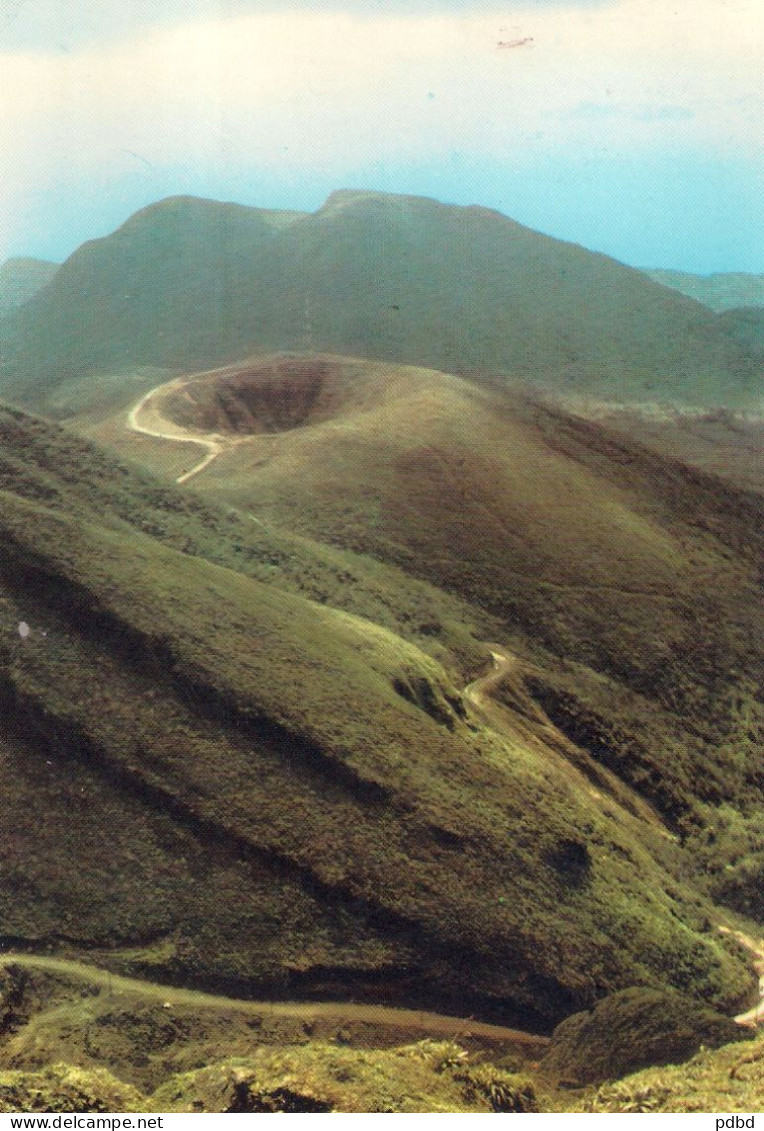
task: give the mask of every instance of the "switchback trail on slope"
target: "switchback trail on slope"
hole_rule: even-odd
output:
[[[523,663],[497,644],[485,644],[491,651],[492,667],[487,673],[467,685],[462,695],[493,729],[505,738],[531,743],[563,773],[573,785],[584,789],[595,802],[604,802],[602,790],[634,816],[652,826],[658,834],[668,839],[675,839],[668,831],[662,819],[649,803],[606,767],[589,758],[588,765],[582,761],[582,754],[560,729],[551,721],[543,710],[521,686],[517,707],[512,713],[494,694],[504,682],[510,682],[512,676],[522,677]]]
[[[234,1012],[251,1016],[278,1018],[294,1018],[307,1021],[324,1019],[342,1022],[358,1022],[464,1040],[472,1037],[498,1044],[514,1044],[532,1059],[541,1054],[548,1043],[548,1038],[524,1031],[470,1019],[459,1018],[426,1011],[355,1002],[253,1001],[210,994],[202,991],[169,986],[113,973],[103,968],[72,960],[20,952],[0,952],[0,969],[14,966],[62,976],[100,988],[108,993],[128,995],[160,1002],[164,1007],[181,1006]]]
[[[127,415],[127,427],[134,432],[155,438],[185,443],[193,443],[207,449],[207,455],[189,470],[177,477],[176,482],[182,485],[201,472],[229,446],[237,441],[228,441],[217,433],[195,432],[173,423],[165,418],[156,402],[160,394],[183,390],[188,381],[182,378],[177,378],[172,381],[157,386],[144,395]]]
[[[464,698],[479,710],[489,712],[491,706],[486,703],[486,699],[505,677],[519,668],[519,663],[516,658],[499,649],[497,645],[486,645],[491,649],[492,667],[487,673],[468,684],[464,689]]]
[[[490,697],[504,680],[521,671],[521,663],[517,658],[507,653],[499,645],[487,644],[491,652],[492,666],[487,673],[467,685],[463,692],[464,697],[495,728],[506,734],[506,726],[502,714],[501,704]],[[740,1025],[756,1028],[764,1022],[764,941],[757,942],[742,931],[720,926],[720,932],[734,937],[754,958],[753,967],[759,978],[759,1001],[751,1008],[733,1019]],[[660,819],[647,804],[640,799],[638,812],[640,816],[659,826],[659,831],[663,831]],[[557,731],[547,718],[544,722],[544,728]],[[601,796],[589,786],[589,791],[596,799]],[[538,711],[539,722],[543,719],[543,713]],[[571,764],[571,769],[578,772]]]
[[[163,392],[182,391],[188,382],[188,378],[178,378],[149,390],[128,413],[127,427],[133,431],[155,438],[196,444],[208,450],[204,458],[176,479],[177,484],[186,483],[201,472],[225,450],[245,439],[228,439],[216,433],[197,433],[167,421],[155,401]],[[492,696],[504,679],[521,671],[520,661],[497,645],[490,645],[492,666],[487,673],[471,682],[463,689],[463,696],[499,734],[511,737],[512,731],[507,725],[505,709]],[[379,1010],[394,1013],[400,1025],[402,1016],[435,1018],[447,1028],[435,1028],[437,1032],[455,1032],[453,1026],[466,1024],[457,1019],[405,1010],[390,1010],[386,1007],[333,1003],[309,1003],[316,1016],[343,1016],[347,1019],[372,1020],[369,1010],[379,1016]],[[534,703],[535,721],[555,740],[545,744],[548,752],[580,784],[584,783],[590,795],[596,800],[602,800],[602,795],[592,784],[585,773],[566,756],[569,740]],[[759,975],[760,1002],[749,1011],[734,1018],[739,1024],[756,1026],[764,1020],[764,943],[757,944],[739,931],[733,934],[756,958],[754,965]],[[631,790],[630,807],[635,815],[653,825],[661,835],[673,840],[659,816],[639,794]],[[269,1003],[267,1008],[281,1011],[280,1016],[305,1016],[308,1003]],[[600,781],[616,799],[623,783],[603,767],[596,766]],[[0,955],[0,965],[7,963],[7,956]],[[469,1025],[476,1032],[477,1023]],[[192,995],[198,991],[181,991]],[[506,1030],[521,1035],[520,1031]],[[257,1003],[240,1003],[247,1006]]]

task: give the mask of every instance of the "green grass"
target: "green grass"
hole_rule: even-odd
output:
[[[502,393],[489,394],[466,381],[425,370],[374,365],[346,359],[331,359],[331,415],[282,432],[260,434],[220,456],[193,484],[205,497],[225,500],[255,517],[268,530],[288,529],[392,566],[460,599],[548,674],[533,685],[558,725],[647,796],[674,822],[697,810],[695,803],[751,805],[761,793],[755,769],[760,748],[761,703],[750,689],[762,676],[757,565],[761,552],[758,498],[563,412]],[[742,700],[746,703],[746,736],[736,718]],[[209,400],[212,376],[199,379]]]
[[[712,908],[674,873],[656,825],[633,817],[614,796],[597,800],[587,779],[545,745],[542,731],[501,737],[463,714],[459,663],[481,654],[466,630],[443,626],[431,655],[418,644],[433,641],[431,624],[409,624],[409,641],[398,631],[414,598],[455,619],[459,605],[426,586],[391,587],[391,570],[351,558],[365,589],[388,601],[390,628],[295,593],[295,575],[336,568],[339,551],[320,554],[307,543],[289,543],[304,558],[266,584],[231,567],[245,544],[273,553],[268,533],[241,534],[243,520],[111,464],[87,444],[47,425],[6,413],[0,673],[7,732],[2,773],[10,841],[0,911],[3,935],[78,952],[148,947],[144,968],[169,979],[258,993],[378,996],[544,1026],[630,983],[678,987],[729,1010],[741,1000],[750,982],[743,963],[711,930]],[[16,631],[21,619],[33,627],[26,641]]]
[[[78,1069],[62,1063],[38,1072],[0,1071],[0,1112],[99,1111],[185,1113],[221,1112],[244,1113],[302,1112],[439,1113],[536,1112],[535,1092],[527,1078],[480,1063],[472,1066],[459,1046],[426,1042],[389,1051],[366,1052],[312,1042],[309,1047],[258,1049],[248,1057],[232,1057],[186,1073],[177,1073],[148,1095],[120,1082],[104,1069]]]
[[[613,1112],[657,1112],[690,1113],[736,1112],[749,1114],[761,1111],[764,1098],[764,1040],[760,1036],[751,1047],[732,1045],[719,1050],[703,1050],[687,1064],[677,1067],[653,1068],[642,1071],[613,1084],[604,1085],[583,1107],[584,1111],[604,1113]]]
[[[690,1056],[686,1038],[695,1025],[695,1038],[721,1022],[684,1000],[682,1016],[674,1014],[672,999],[649,994],[620,994],[609,1049],[605,1030],[584,1042],[595,1058],[607,1052],[611,1066],[650,1050],[658,1056],[672,1041],[678,1067],[657,1067],[599,1085],[573,1086],[569,1077],[559,1086],[545,1059],[538,1065],[517,1047],[479,1040],[466,1031],[453,1040],[427,1036],[425,1019],[416,1040],[394,1029],[320,1017],[284,1019],[270,1013],[231,1009],[231,1003],[200,1005],[168,990],[167,998],[134,993],[126,982],[97,975],[91,984],[64,974],[14,968],[0,974],[5,1005],[0,1053],[0,1112],[78,1111],[219,1112],[314,1111],[376,1112],[689,1111],[758,1111],[763,1093],[764,1044],[760,1036]],[[629,1002],[634,1015],[624,1028]],[[586,1065],[581,1048],[578,1063]]]
[[[734,1021],[674,991],[668,993],[634,987],[612,995],[599,1002],[593,1011],[570,1016],[556,1029],[541,1064],[542,1072],[563,1086],[574,1087],[614,1080],[640,1068],[684,1062],[701,1049],[750,1040],[752,1033],[736,1025]]]

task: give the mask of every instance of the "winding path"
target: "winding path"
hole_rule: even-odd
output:
[[[541,707],[524,690],[521,683],[515,686],[515,708],[513,715],[494,695],[502,683],[513,676],[522,676],[524,664],[517,658],[508,653],[499,645],[488,643],[492,660],[491,670],[464,687],[463,696],[498,733],[510,738],[519,736],[523,742],[534,744],[574,786],[584,789],[596,803],[603,802],[606,794],[630,814],[649,825],[661,836],[670,840],[676,839],[667,829],[661,817],[645,799],[605,766],[590,757],[587,765],[582,764],[580,751],[550,719]]]
[[[481,711],[490,710],[490,704],[485,703],[487,698],[508,674],[518,670],[519,664],[516,658],[499,649],[498,645],[486,645],[491,649],[492,667],[486,674],[471,682],[464,688],[463,696],[471,705]]]
[[[394,1023],[398,1025],[422,1028],[422,1018],[433,1032],[453,1034],[464,1031],[464,1027],[479,1035],[506,1033],[516,1040],[523,1038],[537,1042],[541,1039],[518,1031],[426,1013],[379,1006],[335,1003],[255,1003],[216,998],[193,991],[169,990],[131,979],[122,979],[96,968],[54,959],[39,958],[27,955],[0,955],[0,966],[9,964],[10,959],[22,965],[65,966],[71,974],[75,967],[101,977],[130,984],[131,992],[142,992],[141,987],[148,986],[151,992],[168,997],[179,994],[211,1004],[216,1003],[251,1012],[266,1010],[280,1016],[320,1016]],[[188,382],[187,378],[178,378],[149,390],[128,413],[127,426],[131,430],[154,438],[196,444],[208,450],[204,458],[176,479],[177,484],[186,483],[205,469],[227,448],[241,441],[228,439],[216,433],[196,433],[166,420],[156,402],[161,394],[183,390]],[[506,677],[518,671],[521,663],[497,645],[489,644],[493,666],[487,673],[468,684],[463,691],[464,699],[501,732],[506,732],[501,705],[492,700],[492,694]],[[742,945],[754,955],[754,968],[759,976],[760,1001],[748,1011],[735,1017],[737,1024],[755,1027],[764,1022],[764,942],[757,943],[742,932],[720,927],[721,932],[734,935]],[[658,815],[635,793],[634,804],[639,816],[657,826],[668,839],[676,839],[666,832]],[[537,710],[537,721],[566,741],[564,736]],[[570,772],[584,779],[583,772],[568,761]],[[587,783],[588,792],[597,800],[602,796]],[[561,760],[566,761],[564,753],[560,753]]]
[[[233,442],[216,433],[197,433],[169,421],[162,415],[160,407],[156,404],[159,395],[183,390],[188,382],[182,378],[176,379],[158,386],[146,393],[130,411],[127,417],[127,427],[134,432],[159,439],[196,444],[207,449],[207,455],[189,470],[177,477],[176,483],[183,484],[200,473]]]
[[[116,974],[102,968],[67,959],[16,952],[0,952],[0,968],[18,967],[56,974],[117,994],[131,995],[159,1002],[166,1008],[177,1006],[230,1011],[249,1016],[311,1020],[327,1019],[342,1022],[361,1022],[464,1040],[473,1037],[499,1044],[512,1044],[532,1059],[540,1056],[548,1043],[548,1038],[508,1027],[424,1011],[372,1004],[350,1002],[268,1001],[253,1001],[210,994],[201,991],[169,986]]]
[[[491,696],[505,678],[520,671],[521,665],[519,660],[507,653],[499,645],[487,644],[491,651],[492,667],[487,673],[467,685],[463,692],[464,698],[490,722],[498,726],[503,731],[500,703],[492,700]],[[724,934],[733,936],[754,958],[753,967],[759,978],[759,1000],[752,1008],[734,1017],[735,1022],[740,1025],[757,1029],[764,1021],[764,941],[757,942],[742,931],[720,926],[719,931]],[[641,817],[663,826],[657,816],[648,805],[638,798],[639,803],[637,811]],[[546,729],[557,730],[539,710],[538,717]],[[590,792],[596,799],[602,796],[588,786]]]
[[[130,995],[161,1002],[162,1007],[187,1006],[199,1009],[226,1010],[249,1016],[363,1023],[461,1040],[475,1038],[499,1045],[513,1045],[519,1054],[535,1060],[542,1056],[549,1039],[526,1031],[489,1023],[426,1011],[366,1003],[327,1001],[278,1001],[237,999],[196,990],[165,985],[113,973],[106,969],[70,959],[14,951],[0,952],[0,968],[19,967],[61,975],[117,995]],[[484,714],[493,714],[488,696],[507,675],[519,669],[521,662],[494,645],[490,645],[493,666],[490,671],[467,685],[463,693],[466,700]],[[756,1028],[764,1021],[764,944],[737,930],[720,925],[719,932],[734,936],[755,958],[754,967],[759,975],[759,1002],[750,1009],[734,1018],[739,1025]]]

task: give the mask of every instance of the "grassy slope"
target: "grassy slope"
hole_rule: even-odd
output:
[[[389,1051],[361,1051],[312,1042],[307,1046],[256,1050],[248,1057],[219,1058],[207,1067],[173,1075],[149,1095],[123,1083],[103,1069],[78,1069],[62,1063],[43,1071],[10,1071],[0,1073],[0,1111],[65,1111],[289,1113],[472,1113],[538,1111],[533,1089],[526,1077],[482,1064],[470,1065],[460,1046],[427,1041]]]
[[[764,309],[760,307],[748,306],[727,311],[720,315],[719,324],[733,339],[741,345],[752,355],[760,359],[764,356]]]
[[[502,638],[541,667],[529,685],[556,723],[572,738],[629,781],[693,837],[703,836],[702,867],[713,874],[712,887],[741,911],[761,915],[760,706],[756,690],[761,678],[758,581],[760,500],[561,411],[433,371],[325,357],[314,360],[269,358],[200,377],[166,400],[164,411],[193,429],[238,432],[241,421],[265,430],[222,455],[194,483],[197,490],[235,503],[271,530],[285,527],[377,559],[449,592],[480,612],[492,639]],[[92,430],[130,455],[147,458],[143,439],[125,430],[122,416]],[[301,426],[273,432],[275,415],[305,410],[307,386],[315,397]],[[717,862],[703,827],[720,827]],[[182,446],[165,442],[165,453]]]
[[[749,1114],[761,1111],[764,1101],[764,1038],[759,1037],[751,1048],[734,1044],[718,1050],[703,1050],[686,1065],[663,1068],[651,1068],[599,1089],[594,1097],[584,1102],[580,1110],[602,1113],[631,1113],[654,1112],[689,1113],[737,1112]]]
[[[5,261],[0,267],[0,318],[16,309],[31,298],[53,279],[59,268],[58,264],[35,259],[23,258],[14,258]]]
[[[764,1045],[761,1038],[702,1053],[683,1066],[652,1069],[594,1088],[559,1088],[521,1046],[476,1040],[467,1029],[456,1040],[428,1039],[413,1041],[420,1034],[319,1019],[289,1021],[267,1014],[240,1013],[223,1005],[206,1007],[133,993],[117,978],[112,985],[100,978],[85,989],[82,980],[14,968],[0,973],[3,992],[0,1044],[0,1111],[241,1111],[245,1110],[358,1111],[703,1111],[757,1111],[764,1095]]]
[[[626,399],[665,398],[705,402],[746,403],[755,393],[755,367],[745,351],[720,330],[709,311],[613,260],[535,233],[488,209],[448,206],[420,198],[343,192],[334,194],[317,213],[274,226],[269,212],[184,198],[170,199],[137,214],[112,236],[83,246],[62,267],[53,285],[20,311],[11,324],[12,339],[5,347],[4,395],[50,410],[62,408],[54,390],[91,373],[101,378],[138,367],[197,368],[241,357],[253,350],[313,348],[485,374],[508,374],[544,384]]]
[[[393,564],[475,605],[545,673],[531,687],[559,727],[639,789],[693,837],[703,836],[702,866],[714,875],[712,887],[740,911],[761,915],[760,706],[756,689],[761,679],[758,580],[760,504],[756,498],[559,411],[428,371],[337,359],[315,419],[282,433],[263,433],[218,458],[195,483],[197,489],[233,502],[270,526],[282,525]],[[201,378],[195,397],[202,420],[212,404],[209,379]],[[703,827],[722,826],[716,864]]]
[[[0,1111],[16,1112],[65,1111],[232,1112],[253,1111],[422,1112],[581,1111],[589,1113],[700,1112],[760,1112],[764,1095],[764,1043],[760,1038],[752,1050],[736,1045],[701,1053],[687,1065],[647,1070],[600,1088],[594,1095],[551,1094],[530,1075],[498,1068],[478,1057],[473,1059],[459,1045],[427,1041],[390,1050],[357,1050],[316,1042],[283,1048],[261,1048],[249,1056],[234,1056],[198,1069],[172,1075],[153,1092],[138,1090],[102,1068],[81,1068],[62,1063],[48,1069],[0,1071]]]
[[[759,413],[735,413],[722,408],[708,410],[663,408],[651,403],[644,406],[576,400],[567,403],[561,398],[564,405],[573,413],[603,423],[609,430],[646,445],[661,455],[719,477],[749,491],[764,493],[764,462],[761,457],[764,440],[764,417]]]
[[[263,434],[221,456],[196,482],[197,489],[240,505],[268,524],[280,523],[395,564],[479,606],[534,645],[590,668],[650,702],[654,709],[686,716],[699,736],[715,741],[726,733],[725,704],[761,675],[755,620],[758,501],[590,424],[524,400],[490,393],[460,379],[413,369],[402,370],[345,362],[340,367],[354,398],[331,419],[277,434]],[[364,387],[375,393],[362,403]]]
[[[14,346],[8,346],[18,387],[27,388],[29,369],[35,374],[33,398],[39,400],[62,383],[95,372],[102,375],[147,367],[183,364],[189,354],[179,343],[189,341],[191,356],[216,360],[222,339],[236,335],[228,317],[233,295],[250,276],[263,244],[273,239],[276,231],[267,212],[236,205],[214,204],[180,196],[137,213],[111,237],[86,243],[63,265],[55,285],[22,310],[14,319],[20,338],[18,366],[14,366]]]
[[[39,422],[4,413],[3,520],[1,695],[7,722],[2,761],[5,835],[2,935],[81,950],[144,945],[143,961],[168,977],[282,993],[380,994],[546,1024],[618,985],[672,983],[730,1008],[747,987],[743,966],[708,929],[709,910],[659,863],[665,841],[612,800],[596,800],[585,778],[572,779],[536,735],[509,742],[465,720],[453,674],[400,636],[200,557],[206,538],[218,558],[262,537],[264,554],[276,548],[265,532],[251,537],[201,503],[112,466],[85,444]],[[305,573],[331,567],[305,546]],[[454,672],[461,640],[455,631],[449,669]],[[16,631],[21,619],[33,627],[26,641]]]
[[[668,270],[646,270],[644,274],[665,287],[670,288],[698,301],[718,312],[744,307],[764,306],[764,276],[745,273],[718,273],[707,276]]]
[[[693,303],[665,303],[665,292],[648,285],[643,275],[610,259],[538,234],[486,208],[459,208],[416,198],[341,191],[332,195],[322,209],[287,232],[280,246],[285,280],[300,278],[309,297],[315,347],[351,354],[397,360],[467,373],[508,373],[536,383],[593,390],[604,387],[627,399],[643,396],[648,388],[656,396],[712,398],[739,394],[748,364],[724,348],[718,350],[713,322]],[[297,260],[299,272],[288,270]]]

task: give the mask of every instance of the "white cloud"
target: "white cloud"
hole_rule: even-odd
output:
[[[108,181],[135,163],[243,168],[288,166],[291,170],[337,169],[337,178],[374,160],[438,162],[457,150],[511,165],[542,149],[550,154],[650,152],[689,148],[754,158],[760,117],[762,26],[757,0],[622,0],[607,5],[515,5],[494,13],[478,6],[450,14],[402,14],[397,5],[378,15],[327,12],[323,7],[242,15],[236,3],[229,18],[148,27],[136,38],[80,47],[68,53],[14,52],[1,56],[4,107],[0,127],[0,150],[7,170],[0,196],[0,213],[11,219],[20,195],[52,180],[87,175]],[[532,43],[504,49],[498,43],[529,37]]]

